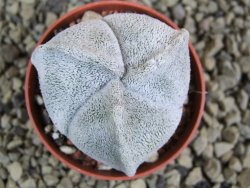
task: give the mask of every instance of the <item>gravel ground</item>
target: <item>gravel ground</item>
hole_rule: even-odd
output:
[[[190,31],[192,41],[202,61],[205,72],[205,76],[207,87],[207,93],[206,108],[200,128],[196,138],[184,152],[174,161],[164,169],[146,178],[133,181],[99,181],[79,174],[63,165],[46,150],[34,133],[27,115],[24,102],[24,80],[27,61],[36,42],[47,27],[61,15],[75,7],[91,1],[73,0],[69,1],[63,0],[0,0],[0,120],[0,188],[5,187],[13,188],[18,187],[61,187],[69,188],[73,187],[86,188],[92,187],[101,188],[111,187],[120,188],[144,188],[148,187],[167,188],[187,187],[204,188],[219,188],[240,187],[245,188],[250,187],[250,107],[249,103],[250,85],[250,0],[244,0],[220,0],[216,1],[206,0],[141,0],[141,3],[154,8],[168,16],[182,27]]]

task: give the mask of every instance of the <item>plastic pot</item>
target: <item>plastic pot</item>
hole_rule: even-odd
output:
[[[42,142],[53,155],[62,162],[71,168],[85,175],[91,176],[99,179],[110,180],[127,180],[142,177],[150,174],[160,169],[177,157],[180,153],[191,141],[195,134],[200,122],[204,108],[205,98],[205,85],[203,77],[203,73],[200,61],[191,43],[189,44],[191,63],[191,67],[192,77],[191,81],[193,84],[193,90],[198,92],[190,92],[189,97],[191,102],[190,107],[191,112],[188,123],[178,127],[174,137],[164,146],[166,149],[159,153],[159,159],[153,163],[144,163],[139,167],[135,176],[129,177],[120,172],[114,170],[106,171],[86,167],[73,160],[70,156],[66,155],[60,151],[58,147],[50,136],[46,135],[44,128],[45,124],[41,117],[41,112],[40,107],[36,104],[35,97],[37,93],[40,93],[39,88],[38,75],[34,66],[29,61],[26,75],[25,90],[26,105],[27,107],[29,117],[35,130]],[[69,23],[81,17],[85,11],[91,10],[100,13],[104,11],[133,12],[145,14],[155,18],[164,22],[173,28],[178,29],[176,25],[165,16],[150,8],[134,3],[123,1],[101,1],[88,4],[75,9],[66,14],[56,21],[43,35],[38,42],[37,45],[44,43],[54,36],[54,30],[69,27]]]

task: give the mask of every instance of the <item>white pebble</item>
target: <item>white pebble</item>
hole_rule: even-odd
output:
[[[113,168],[102,163],[98,163],[98,170],[110,170]]]
[[[65,146],[61,146],[60,149],[63,153],[71,155],[69,154],[72,154],[76,152],[76,149],[73,147],[67,146],[63,145]]]

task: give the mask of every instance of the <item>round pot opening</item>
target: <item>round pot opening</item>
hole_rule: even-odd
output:
[[[43,143],[52,154],[58,159],[73,169],[85,175],[91,176],[99,179],[110,180],[128,180],[146,176],[163,167],[177,157],[180,152],[189,144],[195,133],[199,125],[204,108],[205,98],[205,83],[203,77],[203,73],[200,61],[191,43],[189,45],[191,61],[191,83],[189,91],[189,102],[184,108],[183,116],[181,122],[172,138],[159,150],[159,159],[153,163],[144,163],[139,167],[135,176],[129,177],[122,173],[115,170],[105,171],[107,170],[99,170],[92,165],[84,165],[82,161],[74,159],[71,155],[67,155],[61,152],[54,140],[43,130],[46,125],[46,121],[42,115],[43,107],[39,106],[36,101],[36,96],[40,94],[37,71],[29,61],[26,75],[25,90],[26,105],[27,107],[29,117],[34,128]],[[115,11],[120,12],[133,12],[148,15],[157,19],[178,30],[178,27],[165,16],[150,8],[134,3],[122,1],[104,1],[102,2],[97,2],[88,4],[75,9],[66,14],[56,21],[44,34],[40,39],[37,44],[38,45],[42,44],[51,39],[55,35],[53,31],[64,29],[69,27],[70,23],[82,17],[85,12],[91,10],[102,14],[104,11],[109,14]]]

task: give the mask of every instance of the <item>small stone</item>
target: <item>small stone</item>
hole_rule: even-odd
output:
[[[246,110],[243,114],[242,122],[249,125],[250,123],[250,110]]]
[[[60,151],[61,151],[66,154],[70,155],[76,152],[76,149],[73,147],[68,146],[64,145],[62,146],[60,146]]]
[[[43,178],[44,180],[47,185],[48,186],[52,186],[56,185],[59,181],[58,177],[55,176],[51,174],[49,175],[45,175]]]
[[[215,63],[215,59],[211,57],[210,57],[206,59],[204,63],[204,66],[207,71],[211,71],[214,70],[216,64]]]
[[[203,151],[204,151],[207,146],[208,142],[206,137],[202,135],[199,135],[195,140],[192,145],[192,146],[194,150],[198,157]]]
[[[18,188],[18,187],[15,182],[16,181],[14,181],[10,178],[8,178],[6,186],[6,188]]]
[[[20,51],[19,50],[15,45],[7,44],[6,45],[2,45],[2,48],[0,49],[0,53],[4,60],[9,63],[13,63],[14,60],[20,55]]]
[[[190,156],[185,154],[181,154],[177,159],[178,164],[184,167],[189,169],[190,168],[192,167],[192,161],[193,161],[191,157]]]
[[[42,106],[44,104],[43,97],[42,99],[41,95],[36,95],[35,98],[38,105]]]
[[[222,155],[222,157],[220,159],[221,162],[224,163],[228,163],[231,158],[233,155],[233,150],[231,150]]]
[[[2,128],[7,130],[11,127],[10,122],[10,116],[9,116],[6,114],[4,114],[1,118],[1,126]]]
[[[0,168],[0,179],[7,179],[8,177],[8,171],[4,168]]]
[[[223,174],[225,178],[226,182],[230,183],[235,184],[236,182],[237,175],[236,174],[232,169],[226,168],[223,170]]]
[[[238,140],[239,136],[239,132],[237,128],[235,127],[229,127],[225,128],[222,132],[222,138],[226,141],[230,143],[235,144]]]
[[[79,183],[81,179],[81,175],[75,171],[74,170],[70,170],[68,174],[68,175],[74,184],[78,184]]]
[[[53,127],[51,124],[47,124],[49,125],[46,125],[44,129],[46,133],[50,133],[52,131]]]
[[[233,110],[235,111],[232,111],[226,115],[225,120],[225,122],[227,126],[231,126],[231,125],[240,123],[241,119],[241,116],[239,111],[237,110]]]
[[[0,177],[0,188],[4,188],[5,186],[5,185],[2,179]]]
[[[226,90],[231,89],[238,85],[239,82],[241,78],[241,73],[239,65],[235,63],[231,63],[228,61],[224,61],[222,65],[223,65],[221,69],[222,69],[222,75],[217,76],[217,79],[216,79],[219,84],[221,90],[225,91]]]
[[[22,3],[33,4],[34,4],[36,0],[18,0],[21,1]]]
[[[116,186],[114,187],[117,188],[127,188],[126,184],[122,183]]]
[[[52,138],[55,140],[59,138],[59,133],[55,132],[52,133]]]
[[[96,188],[108,188],[108,183],[109,182],[100,180],[98,181],[97,182],[97,183],[95,187]]]
[[[35,10],[33,6],[33,4],[22,3],[21,6],[21,10],[20,15],[23,20],[23,22],[27,22],[31,20],[35,14]]]
[[[7,150],[4,150],[0,148],[0,163],[4,165],[5,165],[9,164],[10,160],[8,157],[8,155],[6,151]]]
[[[99,14],[93,11],[86,11],[83,16],[81,20],[82,21],[84,21],[96,19],[102,19],[102,16]]]
[[[159,156],[158,152],[156,152],[152,154],[152,155],[148,158],[149,159],[144,162],[152,163],[158,160]]]
[[[23,171],[21,164],[18,162],[14,162],[12,163],[7,167],[11,177],[14,181],[17,181],[21,178]]]
[[[241,57],[239,61],[240,66],[243,73],[247,73],[250,72],[250,62],[249,64],[250,60],[250,56],[244,56],[246,57]]]
[[[240,133],[240,134],[243,138],[248,139],[250,138],[250,127],[246,125],[238,125]]]
[[[240,174],[237,178],[237,180],[242,188],[249,188],[250,182],[250,177],[249,179],[250,175],[250,169],[248,169],[250,168],[246,169],[240,173]]]
[[[48,27],[54,23],[57,19],[57,15],[52,12],[47,12],[46,14],[46,18],[45,25]]]
[[[249,96],[246,92],[245,90],[241,89],[237,95],[237,102],[241,110],[246,110],[249,103],[248,100],[249,102]]]
[[[208,159],[213,157],[213,153],[214,149],[212,145],[213,144],[209,144],[203,152],[202,155],[205,159]]]
[[[220,137],[221,133],[221,132],[219,128],[209,127],[207,130],[207,138],[209,143],[213,143]]]
[[[175,19],[180,20],[184,19],[185,17],[185,10],[181,4],[177,4],[173,9],[173,15]]]
[[[60,182],[57,186],[57,188],[73,188],[73,185],[71,181],[68,177],[63,177],[65,178],[62,178]]]
[[[16,148],[22,145],[23,143],[24,142],[20,139],[16,139],[8,143],[7,148],[9,150],[15,149]]]
[[[212,57],[216,55],[223,47],[224,46],[223,39],[223,35],[219,34],[215,35],[214,35],[210,43],[209,42],[205,50],[206,52],[206,57]]]
[[[181,177],[180,173],[176,170],[174,170],[176,169],[172,170],[166,173],[164,176],[166,179],[166,181],[167,185],[172,185],[178,187],[179,187],[180,183]]]
[[[20,183],[20,187],[25,188],[33,188],[37,187],[36,184],[35,180],[32,178],[28,178],[27,180],[23,181]]]
[[[239,159],[235,157],[232,157],[229,162],[228,167],[233,170],[237,172],[241,172],[242,171],[242,167],[241,163]]]
[[[195,9],[197,6],[197,2],[194,0],[182,0],[182,3],[187,6],[193,8],[191,9]]]
[[[41,168],[42,172],[43,175],[47,174],[51,174],[53,170],[51,166],[47,165],[42,165],[42,170]]]
[[[147,187],[145,181],[142,179],[139,179],[132,181],[130,185],[130,188],[146,188]]]
[[[167,5],[165,6],[171,7],[175,6],[178,2],[178,0],[164,0],[163,2]]]
[[[214,159],[209,159],[204,168],[204,171],[205,173],[209,178],[212,182],[217,179],[221,172],[221,165],[219,161],[220,160]]]
[[[242,161],[244,169],[245,168],[250,168],[250,155],[246,155],[246,157],[245,155]]]
[[[199,167],[195,167],[188,175],[185,181],[185,183],[187,186],[191,186],[195,185],[199,182],[202,181],[203,177],[202,176],[201,168]]]
[[[98,170],[110,170],[113,168],[102,163],[98,163]]]
[[[18,13],[19,6],[18,2],[14,1],[13,3],[7,5],[6,9],[8,13],[15,15]]]
[[[217,142],[217,144],[216,142],[214,146],[215,150],[215,153],[217,157],[220,157],[229,151],[234,147],[234,145],[226,142]]]

